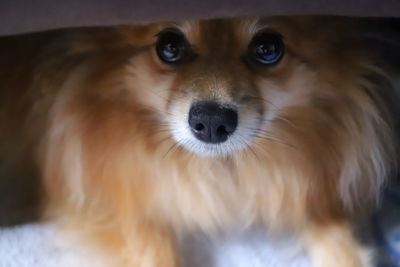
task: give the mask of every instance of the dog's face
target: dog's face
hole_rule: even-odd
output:
[[[305,109],[327,102],[336,94],[341,94],[340,88],[356,76],[353,72],[357,56],[352,50],[350,41],[346,40],[346,31],[336,22],[328,19],[322,20],[326,25],[319,29],[315,28],[315,21],[301,18],[287,19],[274,18],[270,19],[258,19],[250,18],[161,24],[149,26],[143,33],[149,41],[131,61],[127,80],[138,92],[137,97],[142,104],[156,110],[163,126],[167,127],[171,135],[177,144],[197,154],[214,156],[227,155],[254,146],[255,140],[266,140],[279,143],[286,143],[285,137],[277,132],[279,128],[286,127],[302,119],[300,115],[307,113]],[[340,42],[334,40],[340,35]]]

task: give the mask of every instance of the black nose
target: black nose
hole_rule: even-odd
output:
[[[231,108],[225,107],[214,102],[200,102],[193,104],[189,112],[189,124],[192,131],[196,138],[204,142],[209,143],[220,143],[226,141],[231,134],[235,131],[238,123],[238,115],[237,111]]]

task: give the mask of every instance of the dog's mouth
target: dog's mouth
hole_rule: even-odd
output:
[[[191,104],[184,116],[177,115],[175,119],[170,123],[172,135],[176,142],[187,150],[203,156],[226,156],[238,151],[248,148],[251,144],[254,135],[255,119],[247,118],[241,116],[239,107],[233,104],[221,103],[214,101],[199,101]]]

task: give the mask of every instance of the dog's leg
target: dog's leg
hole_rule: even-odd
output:
[[[175,239],[172,231],[163,227],[159,227],[153,224],[148,224],[144,223],[140,225],[135,224],[126,231],[121,231],[121,228],[115,228],[103,229],[90,233],[89,241],[94,241],[94,246],[100,248],[98,256],[104,259],[104,262],[99,266],[116,267],[180,267],[180,260],[176,248]]]
[[[179,261],[180,261],[176,251],[175,240],[172,232],[168,229],[151,224],[143,224],[138,227],[135,227],[135,231],[130,233],[132,235],[126,242],[127,246],[122,251],[122,258],[128,263],[123,266],[136,267],[176,267],[180,266]]]
[[[361,246],[354,237],[351,228],[348,223],[340,222],[342,223],[319,224],[315,224],[307,228],[305,234],[306,242],[313,266],[318,267],[372,267],[372,256],[364,249]]]

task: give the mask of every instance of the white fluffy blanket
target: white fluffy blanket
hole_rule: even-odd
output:
[[[182,244],[185,267],[304,267],[310,267],[309,260],[303,250],[297,246],[293,239],[287,238],[281,241],[273,240],[268,240],[262,231],[252,230],[239,235],[227,237],[208,237],[197,235],[186,238]],[[51,225],[33,224],[0,230],[0,267],[58,267],[62,266],[73,267],[77,266],[76,262],[82,262],[81,258],[85,258],[86,254],[77,249],[65,247],[53,241],[58,240],[54,229]],[[372,227],[364,231],[370,236],[377,250],[377,267],[400,267],[400,188],[394,188],[387,191],[382,202],[382,208],[372,220]],[[82,266],[92,267],[92,262]]]
[[[292,244],[291,240],[286,240],[272,246],[261,233],[261,231],[253,231],[241,235],[227,238],[207,238],[203,236],[194,236],[187,239],[183,247],[185,267],[277,267],[281,266],[290,267],[308,267],[310,266],[307,258],[301,250]],[[55,237],[55,232],[52,226],[48,225],[43,225],[34,224],[5,229],[0,229],[0,267],[49,267],[70,266],[76,266],[76,262],[81,262],[80,258],[85,256],[80,251],[63,247],[53,242]]]

